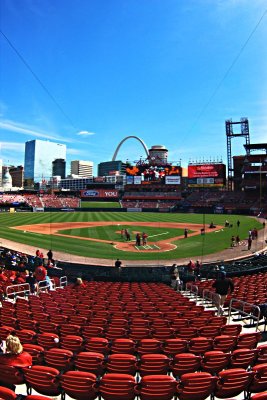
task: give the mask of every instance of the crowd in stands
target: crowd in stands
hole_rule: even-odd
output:
[[[154,201],[148,200],[137,200],[133,201],[129,200],[120,201],[123,208],[153,208],[168,209],[174,207],[177,203],[177,201],[165,200],[158,200]]]
[[[259,196],[254,194],[250,194],[246,192],[233,192],[217,191],[199,190],[191,193],[183,200],[181,204],[193,207],[200,207],[198,206],[207,207],[215,207],[213,206],[222,207],[225,209],[233,209],[237,208],[237,204],[239,209],[254,209],[258,210],[261,204],[261,209],[264,205],[264,197],[260,202]]]
[[[0,251],[0,298],[4,295],[5,291],[8,286],[29,283],[32,293],[35,289],[35,282],[47,280],[47,283],[51,285],[50,276],[58,281],[57,277],[55,278],[55,271],[62,269],[57,267],[57,263],[53,258],[53,254],[50,249],[45,257],[41,251],[36,249],[36,255],[34,256],[28,255],[24,253],[2,248]]]
[[[26,194],[21,195],[15,194],[6,194],[0,195],[0,205],[11,205],[14,203],[17,205],[21,204],[25,204],[29,206],[29,207],[40,208],[80,208],[80,199],[76,197],[71,197],[65,196],[67,197],[45,194],[40,195],[34,194]]]

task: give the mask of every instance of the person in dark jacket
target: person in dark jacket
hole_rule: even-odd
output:
[[[229,289],[231,294],[234,290],[234,285],[231,279],[227,278],[226,277],[226,272],[221,270],[218,276],[218,277],[213,284],[212,287],[215,288],[215,292],[220,295],[220,303],[219,305],[221,309],[224,305],[225,300],[227,295],[229,291]]]

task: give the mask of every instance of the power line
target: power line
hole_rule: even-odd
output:
[[[233,60],[223,76],[215,88],[207,102],[206,102],[187,133],[187,134],[191,132],[207,109],[210,104],[224,82],[237,62],[247,45],[257,29],[260,24],[267,13],[267,9],[266,9],[251,32],[239,51],[236,56]]]
[[[22,62],[42,88],[53,102],[62,114],[65,117],[75,130],[79,130],[77,128],[71,119],[67,114],[59,103],[50,91],[38,76],[34,71],[30,65],[9,39],[0,28],[0,32],[5,39],[9,45],[17,55]]]

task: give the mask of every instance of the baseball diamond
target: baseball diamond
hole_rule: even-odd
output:
[[[28,213],[0,214],[0,230],[2,241],[8,240],[14,242],[21,243],[20,247],[23,251],[23,245],[33,246],[33,248],[53,249],[58,259],[75,261],[75,257],[83,257],[86,264],[90,258],[98,262],[111,260],[118,257],[124,260],[134,260],[144,264],[156,260],[175,261],[194,257],[222,259],[239,257],[247,255],[245,247],[248,230],[254,228],[261,230],[263,224],[253,217],[231,215],[227,217],[231,221],[230,227],[224,227],[225,215],[201,214],[120,213],[114,212],[47,212],[43,213]],[[134,238],[137,231],[148,233],[147,246],[136,246]],[[236,235],[237,231],[244,244],[238,248],[230,248],[230,242],[232,235]],[[132,230],[131,242],[124,241],[120,234],[122,227]],[[259,240],[253,244],[253,250],[262,245]],[[184,229],[188,229],[188,237],[184,238]],[[211,220],[214,224],[214,228],[209,228]],[[239,219],[240,226],[235,225]]]

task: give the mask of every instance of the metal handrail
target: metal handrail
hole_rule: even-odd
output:
[[[206,300],[210,302],[217,308],[219,314],[221,311],[221,298],[220,294],[214,292],[209,290],[210,289],[204,289],[202,293],[202,296],[203,300]]]
[[[19,284],[11,285],[6,287],[6,296],[8,299],[10,295],[10,298],[22,297],[25,298],[30,295],[30,285],[27,283],[21,283],[23,284]]]
[[[187,291],[195,297],[197,298],[198,296],[198,286],[192,284],[192,282],[188,282],[187,284],[186,282],[186,291]]]
[[[181,283],[177,284],[177,290],[178,292],[182,292],[183,290],[183,285],[184,284]]]
[[[230,319],[232,311],[238,311],[244,318],[244,316],[251,320],[256,321],[256,324],[255,329],[258,330],[258,327],[261,314],[261,311],[259,307],[255,305],[238,299],[232,298],[230,301],[229,308],[228,317],[230,321]],[[233,305],[234,302],[236,302],[242,307],[237,308],[237,305],[235,308]],[[250,307],[251,311],[251,312],[244,311],[246,306]],[[252,313],[254,309],[255,313]]]
[[[60,278],[60,283],[59,287],[62,287],[60,288],[67,286],[68,282],[67,276],[63,276],[61,277]]]
[[[51,288],[50,283],[46,280],[42,280],[37,283],[37,293],[39,293],[43,291],[47,291],[48,289],[48,292]],[[51,279],[50,280],[52,284],[52,289],[55,290],[55,282],[53,278]]]

